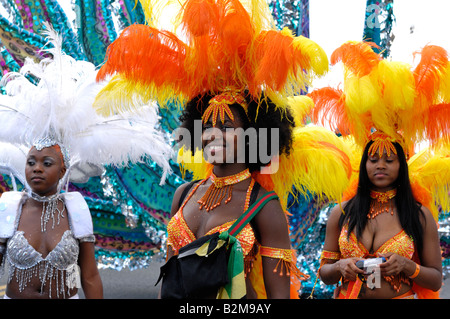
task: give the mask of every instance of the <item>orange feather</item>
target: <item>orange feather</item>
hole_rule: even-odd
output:
[[[330,60],[331,64],[333,65],[341,61],[352,72],[356,75],[360,76],[364,76],[370,73],[373,68],[382,60],[381,56],[376,53],[372,50],[372,47],[377,47],[376,44],[368,42],[346,42],[332,53]]]
[[[186,87],[187,83],[187,76],[183,66],[185,62],[187,47],[172,33],[168,31],[160,31],[148,26],[135,24],[126,28],[121,34],[108,48],[106,56],[106,61],[97,74],[97,81],[104,80],[108,75],[112,75],[116,72],[133,81],[145,83],[152,83],[157,86],[161,86],[171,83],[180,88]]]
[[[272,191],[274,188],[274,184],[270,175],[268,174],[262,174],[258,171],[254,171],[252,174],[252,178],[261,185],[264,189],[268,191]]]
[[[430,192],[418,183],[412,180],[411,183],[411,187],[413,195],[415,200],[430,209],[432,205],[434,205],[432,201],[432,196]]]
[[[219,41],[218,62],[223,73],[222,77],[227,81],[226,86],[233,87],[244,87],[250,78],[254,75],[252,65],[249,60],[250,49],[252,45],[252,41],[255,32],[252,26],[250,17],[248,13],[239,1],[232,1],[233,9],[228,11],[220,22],[220,32],[218,36]]]
[[[330,124],[332,130],[338,131],[344,136],[350,134],[349,121],[345,109],[345,97],[341,89],[336,89],[329,87],[325,87],[313,91],[307,95],[313,99],[315,105],[312,111],[311,120],[316,124],[320,122],[323,126],[326,123]]]
[[[427,115],[428,119],[426,122],[426,136],[429,140],[432,145],[439,141],[445,141],[450,144],[450,104],[446,103],[447,104],[439,104],[430,106]]]
[[[356,196],[358,187],[359,180],[358,178],[354,178],[350,183],[348,187],[344,192],[343,194],[342,201],[347,201]]]
[[[277,91],[282,89],[286,82],[289,70],[293,64],[294,59],[292,46],[293,38],[284,35],[278,31],[270,30],[268,31],[262,31],[256,41],[256,61],[259,61],[258,69],[255,75],[254,82],[255,85],[266,84],[269,88]]]
[[[187,1],[185,5],[184,13],[182,17],[181,22],[185,31],[191,36],[196,37],[208,35],[218,28],[218,24],[220,13],[219,6],[215,5],[215,0],[197,0],[195,1]]]
[[[432,102],[436,95],[439,87],[439,80],[445,70],[445,68],[448,64],[448,55],[446,50],[440,46],[428,45],[420,51],[421,58],[414,71],[414,75],[416,83],[416,89],[418,93],[424,95],[429,104]],[[420,52],[416,52],[417,55]]]

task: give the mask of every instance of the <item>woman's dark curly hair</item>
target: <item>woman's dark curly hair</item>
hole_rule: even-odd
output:
[[[248,107],[248,115],[239,104],[233,104],[239,112],[239,116],[244,123],[244,130],[250,127],[256,128],[258,143],[258,147],[261,145],[266,145],[266,150],[271,150],[271,128],[277,128],[279,133],[278,154],[284,154],[289,155],[292,145],[294,120],[290,112],[285,108],[277,107],[268,97],[263,95],[258,101],[248,94],[244,94]],[[191,141],[183,141],[183,146],[190,150],[194,150],[201,149],[202,145],[198,134],[194,135],[194,124],[196,120],[201,120],[203,113],[209,105],[209,101],[217,94],[203,94],[194,98],[187,103],[179,119],[181,123],[181,127],[187,129],[190,133]],[[246,162],[251,172],[260,170],[262,166],[268,165],[270,161],[264,162],[257,155],[257,162],[250,162],[249,155],[248,146],[246,146]],[[267,128],[267,136],[262,137],[259,133],[262,128]]]

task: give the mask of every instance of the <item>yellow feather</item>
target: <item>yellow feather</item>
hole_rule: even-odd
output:
[[[382,60],[372,72],[371,77],[379,89],[385,105],[385,107],[389,108],[393,111],[399,110],[412,109],[416,94],[414,77],[409,64],[401,62]]]
[[[145,85],[137,81],[132,81],[124,78],[119,75],[114,75],[107,83],[97,95],[93,105],[97,113],[106,116],[117,113],[136,110],[143,106],[155,101],[162,107],[170,101],[179,105],[182,105],[188,100],[180,94],[175,94],[168,84],[164,89],[159,89],[150,84]]]
[[[409,158],[408,163],[409,170],[411,174],[417,173],[420,168],[421,167],[426,164],[426,163],[430,158],[432,154],[431,153],[429,148],[425,148],[415,154]]]
[[[318,201],[340,201],[344,190],[348,185],[351,172],[349,169],[349,160],[346,155],[348,151],[347,145],[332,132],[322,127],[310,126],[299,128],[294,128],[294,134],[293,147],[290,156],[281,155],[279,159],[278,168],[271,176],[274,184],[274,189],[280,198],[280,202],[283,208],[286,208],[288,196],[293,191],[292,186],[304,196],[317,196]]]
[[[440,91],[440,95],[443,103],[450,103],[450,62],[449,65],[448,65],[443,73],[442,79],[439,90]]]
[[[173,26],[170,31],[175,31],[179,24],[179,17],[175,13],[180,11],[182,3],[176,0],[139,0],[142,6],[147,25],[157,28],[160,28],[163,24],[166,30],[169,25]],[[170,23],[167,23],[167,21],[170,16]]]
[[[299,50],[302,54],[306,55],[310,58],[311,68],[313,72],[314,72],[316,76],[323,76],[328,72],[329,68],[329,62],[326,53],[321,46],[320,46],[315,42],[310,39],[303,36],[296,36],[293,41],[293,45],[294,49]]]
[[[377,107],[373,108],[371,112],[373,122],[378,131],[381,131],[391,137],[396,136],[396,130],[394,126],[395,124],[391,115],[385,108],[383,108],[381,102]]]
[[[294,121],[297,127],[305,124],[305,120],[307,116],[311,111],[314,106],[314,102],[310,97],[303,95],[299,96],[289,97],[287,99],[287,104],[294,118]]]
[[[178,153],[177,161],[179,164],[181,173],[183,178],[185,178],[186,171],[190,171],[193,175],[193,180],[205,179],[212,171],[213,165],[205,161],[203,155],[203,151],[198,150],[192,156],[192,151],[181,148]]]
[[[253,23],[254,23],[255,33],[258,33],[263,30],[276,29],[276,24],[271,13],[270,9],[266,0],[240,0],[241,3],[248,12],[250,12]]]
[[[443,211],[448,212],[450,211],[450,145],[444,145],[437,149],[428,149],[424,150],[419,153],[414,155],[408,162],[410,170],[410,175],[411,179],[417,182],[432,194],[433,202],[441,206]]]
[[[351,113],[362,114],[370,110],[379,103],[380,97],[369,76],[368,75],[360,77],[350,75],[345,78],[344,84],[345,98],[346,105]]]

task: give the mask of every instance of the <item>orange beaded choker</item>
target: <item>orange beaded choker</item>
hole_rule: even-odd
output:
[[[198,202],[200,205],[200,209],[204,208],[209,211],[220,205],[221,202],[228,193],[228,196],[225,201],[225,205],[231,200],[232,194],[232,186],[251,177],[251,174],[248,169],[231,176],[223,177],[217,177],[212,173],[210,177],[212,183],[209,187],[206,192],[203,196]]]
[[[394,214],[394,210],[395,204],[391,199],[395,197],[398,189],[394,189],[386,192],[381,192],[371,191],[370,196],[372,199],[369,212],[367,215],[368,218],[372,219],[381,213],[388,212],[392,215]]]

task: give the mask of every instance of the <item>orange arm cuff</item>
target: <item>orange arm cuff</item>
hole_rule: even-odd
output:
[[[309,278],[309,276],[304,274],[297,268],[296,263],[296,259],[295,250],[291,249],[274,248],[270,247],[261,246],[259,252],[261,256],[279,259],[279,261],[273,271],[274,273],[279,271],[279,275],[281,276],[285,273],[288,276],[292,274],[299,279],[302,280]]]
[[[341,256],[340,252],[335,252],[323,250],[321,254],[320,260],[321,259],[325,259],[338,260],[342,257]]]

